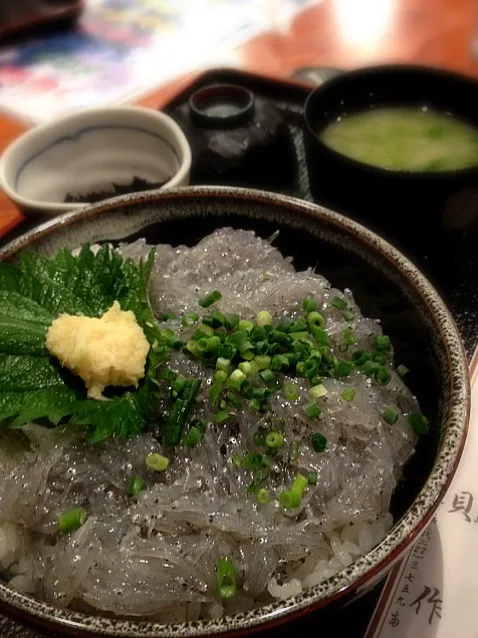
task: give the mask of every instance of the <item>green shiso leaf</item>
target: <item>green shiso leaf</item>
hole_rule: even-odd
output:
[[[98,442],[109,437],[123,438],[133,436],[144,430],[148,424],[148,407],[158,386],[154,383],[156,367],[167,357],[167,349],[159,347],[164,343],[163,333],[156,323],[148,298],[148,284],[155,257],[154,249],[146,259],[138,264],[129,259],[125,260],[106,244],[95,253],[86,244],[77,256],[63,249],[52,259],[33,253],[22,253],[17,265],[0,263],[0,419],[14,427],[35,420],[44,420],[53,425],[66,420],[73,424],[90,427],[90,442]],[[134,313],[150,344],[155,344],[148,354],[145,377],[137,389],[123,391],[105,401],[87,399],[83,382],[62,367],[57,360],[49,355],[46,346],[46,333],[51,322],[62,313],[99,317],[113,305],[118,300],[122,310],[130,310]]]

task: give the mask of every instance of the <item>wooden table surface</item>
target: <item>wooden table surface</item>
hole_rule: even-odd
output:
[[[478,63],[474,63],[470,55],[471,36],[478,33],[478,0],[323,0],[297,16],[286,31],[271,31],[257,37],[242,46],[238,52],[239,61],[244,69],[267,75],[286,78],[297,68],[309,66],[327,66],[347,69],[377,63],[400,62],[429,64],[463,72],[478,76]],[[193,78],[191,74],[159,88],[139,103],[158,108]],[[17,224],[23,218],[13,205],[0,194],[0,237]],[[0,115],[0,154],[24,129],[23,125]]]

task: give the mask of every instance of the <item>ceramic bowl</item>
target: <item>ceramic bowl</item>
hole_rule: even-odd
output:
[[[461,170],[450,170],[437,172],[393,171],[372,166],[347,157],[331,149],[319,140],[317,134],[340,116],[373,108],[388,107],[426,107],[453,114],[478,127],[478,117],[475,106],[478,95],[478,83],[475,79],[455,73],[433,68],[403,65],[386,65],[360,69],[344,73],[325,82],[310,94],[305,105],[305,142],[308,161],[311,189],[319,202],[347,214],[409,246],[433,245],[436,240],[453,232],[478,231],[478,167]]]
[[[164,188],[188,185],[191,163],[191,151],[186,138],[178,125],[168,115],[151,109],[135,107],[107,107],[84,111],[37,127],[20,136],[5,152],[0,160],[0,186],[8,197],[24,212],[54,215],[83,207],[86,203],[65,203],[67,196],[86,196],[93,193],[113,191],[113,184],[129,185],[135,177],[153,184],[162,183]]]
[[[239,189],[195,187],[118,198],[53,220],[10,243],[0,253],[0,260],[14,260],[27,248],[50,256],[63,246],[72,249],[85,242],[132,240],[143,236],[151,243],[193,244],[216,228],[226,226],[253,229],[264,238],[279,230],[276,246],[285,254],[293,256],[297,268],[313,266],[339,288],[350,288],[365,315],[378,318],[394,343],[397,359],[412,370],[407,380],[432,424],[431,434],[420,438],[416,453],[406,468],[404,482],[394,495],[391,507],[395,522],[387,537],[377,546],[335,576],[295,597],[248,612],[218,619],[166,625],[138,620],[125,620],[90,615],[58,608],[17,592],[0,583],[0,609],[45,630],[73,636],[104,636],[130,638],[186,638],[225,633],[229,636],[246,636],[252,630],[267,630],[319,609],[338,609],[377,584],[417,538],[431,520],[455,472],[465,441],[469,411],[469,387],[466,359],[454,321],[436,291],[414,265],[392,246],[362,226],[329,210],[283,196]]]

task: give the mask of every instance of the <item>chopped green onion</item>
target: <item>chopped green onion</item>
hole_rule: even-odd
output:
[[[242,407],[242,401],[233,392],[229,390],[226,395],[226,397],[228,401],[232,406],[234,408],[239,411]]]
[[[365,361],[362,367],[362,371],[368,376],[370,376],[374,374],[378,371],[380,367],[379,363],[368,360],[366,361]]]
[[[176,318],[176,316],[174,312],[167,312],[160,315],[159,320],[161,322],[165,322]]]
[[[321,453],[325,451],[327,445],[327,441],[326,437],[322,434],[317,432],[311,436],[311,442],[313,447],[316,452]]]
[[[185,387],[186,385],[186,378],[182,375],[178,374],[172,384],[172,390],[180,394]]]
[[[277,448],[281,447],[284,443],[284,438],[281,432],[273,430],[266,435],[265,440],[265,445],[270,448]]]
[[[229,418],[230,414],[227,409],[223,409],[213,415],[213,421],[218,424],[223,422]]]
[[[415,433],[420,434],[425,434],[429,432],[429,422],[427,418],[423,414],[419,413],[413,413],[409,415],[408,420],[411,426]]]
[[[291,489],[281,492],[279,499],[282,506],[286,509],[296,508],[300,506],[303,494],[308,482],[307,478],[302,475],[303,474],[298,474],[293,483]]]
[[[346,301],[337,296],[334,296],[331,301],[331,305],[338,309],[339,310],[345,310],[347,305]]]
[[[199,428],[192,426],[189,430],[184,440],[184,444],[188,447],[192,448],[197,446],[197,444],[201,441],[203,434]]]
[[[222,370],[216,370],[214,374],[214,380],[218,382],[223,383],[227,380],[227,373]]]
[[[395,424],[398,418],[398,413],[394,407],[393,405],[388,405],[383,414],[383,420],[387,423],[391,425]]]
[[[59,515],[58,520],[58,525],[59,529],[62,534],[67,534],[77,530],[81,528],[84,523],[86,519],[86,510],[82,507],[78,507]]]
[[[219,337],[217,336],[212,336],[207,339],[207,351],[210,352],[215,352],[220,345],[221,345],[221,341]]]
[[[376,350],[381,351],[389,351],[391,346],[391,342],[389,337],[386,335],[377,335],[375,339],[375,344]]]
[[[310,388],[308,392],[312,399],[316,400],[326,395],[328,391],[327,391],[326,387],[322,384],[318,384]]]
[[[183,315],[182,320],[182,326],[185,327],[189,327],[193,325],[199,320],[199,316],[197,313],[193,312],[187,312]]]
[[[307,480],[309,485],[316,485],[317,483],[317,478],[318,476],[316,471],[310,471],[309,473],[308,471]]]
[[[299,473],[294,480],[293,485],[292,483],[291,491],[298,493],[302,496],[303,493],[308,483],[307,478],[303,476],[303,475]]]
[[[356,343],[356,339],[355,334],[352,329],[346,329],[342,331],[342,335],[344,344],[349,345],[353,345]]]
[[[240,369],[236,369],[228,376],[227,384],[231,387],[240,391],[242,383],[246,380],[246,376]]]
[[[292,333],[302,332],[307,330],[307,323],[301,319],[292,322],[289,327],[289,331]]]
[[[325,330],[321,328],[318,328],[311,326],[311,331],[312,335],[317,343],[323,345],[327,345],[327,347],[330,343],[330,339],[329,336]]]
[[[248,332],[252,330],[254,326],[253,322],[246,320],[240,320],[237,327],[239,332],[240,331],[244,331]]]
[[[171,370],[168,368],[163,368],[160,374],[161,378],[166,380],[172,382],[175,380],[177,375]]]
[[[223,381],[220,379],[216,379],[216,380],[212,385],[209,390],[209,397],[212,403],[215,403],[223,387]],[[223,371],[219,371],[215,373],[217,374]]]
[[[192,379],[187,381],[185,386],[181,394],[180,398],[176,399],[166,421],[165,430],[163,440],[164,445],[171,446],[178,445],[181,439],[182,432],[194,403],[195,399],[201,384],[201,379]]]
[[[183,343],[181,339],[174,335],[173,336],[169,336],[167,339],[167,344],[169,348],[177,350],[180,349],[183,345]]]
[[[387,359],[385,355],[381,352],[374,352],[372,355],[372,361],[376,362],[382,365],[386,363]]]
[[[264,428],[260,428],[254,433],[253,437],[253,441],[256,446],[260,447],[265,445],[265,439],[266,431]]]
[[[293,335],[293,339],[299,341],[304,342],[308,342],[310,339],[310,334],[306,331],[303,331],[299,332],[294,332]]]
[[[269,388],[263,387],[256,387],[258,388],[253,388],[253,397],[262,400],[266,399],[272,392]]]
[[[317,306],[315,299],[307,298],[303,301],[302,306],[302,308],[304,312],[309,313],[313,312],[316,310]]]
[[[315,402],[308,402],[303,408],[303,409],[306,414],[308,418],[313,419],[319,417],[321,413],[321,410],[319,406],[317,406]]]
[[[223,599],[227,600],[232,598],[235,596],[237,587],[236,580],[236,572],[232,561],[228,558],[220,558],[217,564],[217,573],[216,578],[218,595]]]
[[[276,331],[277,330],[284,333],[288,333],[293,323],[291,319],[287,318],[283,318],[280,322],[276,327]]]
[[[310,378],[314,377],[317,373],[319,368],[319,362],[314,357],[309,357],[303,364],[301,368],[305,377]]]
[[[299,391],[297,387],[295,385],[291,384],[286,384],[284,387],[284,395],[287,400],[292,401],[296,401],[299,396]]]
[[[356,365],[351,361],[340,361],[335,368],[334,372],[334,376],[339,378],[349,376],[354,369]]]
[[[271,382],[275,380],[275,376],[272,370],[268,369],[266,369],[260,372],[260,376],[263,381],[267,383]]]
[[[252,370],[251,363],[248,361],[244,361],[240,363],[239,362],[238,368],[241,372],[247,376],[251,374],[251,368]]]
[[[236,349],[234,345],[227,343],[222,343],[218,350],[215,354],[219,357],[224,358],[230,360],[236,353]]]
[[[287,357],[285,355],[281,354],[277,354],[272,357],[272,358],[270,366],[271,369],[277,371],[282,369],[283,368],[287,368],[289,365],[289,361]]]
[[[254,398],[249,401],[249,408],[252,412],[256,412],[260,411],[261,407],[261,404],[259,400],[255,398]]]
[[[262,341],[268,339],[268,330],[271,330],[271,326],[268,325],[266,330],[266,326],[255,325],[249,334],[251,339],[257,342]]]
[[[225,323],[225,328],[230,331],[231,331],[236,328],[240,320],[239,316],[235,314],[230,315],[226,316]]]
[[[228,374],[231,365],[231,361],[222,357],[218,357],[217,361],[216,362],[216,369],[219,370],[223,371]]]
[[[201,299],[199,301],[199,305],[204,308],[208,308],[209,307],[218,301],[222,298],[222,294],[219,291],[215,290],[210,293]]]
[[[396,369],[397,373],[402,377],[406,375],[409,371],[409,370],[405,365],[401,364]]]
[[[307,320],[310,327],[321,328],[325,325],[325,320],[323,316],[319,313],[314,311],[315,312],[309,312],[307,316]]]
[[[365,363],[371,359],[371,355],[370,353],[363,350],[356,350],[352,355],[351,359],[355,365],[360,366],[364,365]]]
[[[244,460],[244,465],[245,469],[249,471],[257,468],[258,467],[262,466],[262,460],[263,456],[260,454],[248,453]]]
[[[258,373],[259,371],[259,367],[255,361],[253,360],[248,362],[250,366],[250,375],[254,375]]]
[[[134,496],[145,489],[147,483],[140,477],[135,475],[135,476],[130,477],[127,487],[127,492],[128,496]]]
[[[280,493],[279,500],[281,505],[286,509],[293,509],[299,507],[301,503],[301,496],[299,493],[289,490],[285,490]]]
[[[266,489],[262,488],[257,492],[256,498],[260,505],[261,504],[265,504],[269,502],[270,500],[270,495],[269,493]]]
[[[256,321],[257,325],[261,327],[264,326],[268,325],[272,325],[272,316],[270,312],[263,310],[265,311],[260,311],[256,316]]]
[[[211,337],[214,335],[214,331],[212,327],[202,323],[194,333],[192,338]]]
[[[343,314],[345,320],[349,322],[354,320],[355,318],[355,313],[348,310],[345,310]]]
[[[270,367],[271,361],[272,360],[270,356],[264,355],[259,355],[254,358],[254,361],[260,370],[263,369],[267,369]]]
[[[353,401],[356,395],[356,391],[354,388],[348,387],[341,393],[341,398],[345,401],[349,402]]]
[[[168,458],[158,453],[152,453],[146,457],[145,463],[148,468],[152,470],[160,472],[164,471],[168,468],[169,462]]]
[[[241,468],[243,464],[243,460],[240,455],[236,452],[234,452],[233,455],[232,460],[235,467],[239,469]]]
[[[225,315],[219,311],[214,310],[210,315],[204,316],[202,320],[204,324],[208,325],[215,329],[222,327],[225,323],[226,319]]]
[[[319,375],[316,375],[310,379],[311,386],[313,387],[318,385],[322,385],[323,378]]]
[[[270,347],[270,345],[267,341],[263,340],[262,341],[258,341],[255,345],[255,352],[259,355],[263,355],[267,353]]]
[[[196,342],[197,346],[197,351],[201,354],[208,352],[208,338],[204,337],[202,338],[201,338]]]
[[[197,341],[193,340],[189,340],[186,345],[186,349],[194,355],[197,355],[198,352]]]
[[[391,374],[387,368],[383,366],[382,366],[375,372],[375,377],[377,381],[380,385],[385,385],[389,383],[391,379]]]

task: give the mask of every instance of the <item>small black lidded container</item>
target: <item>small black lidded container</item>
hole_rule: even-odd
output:
[[[287,125],[278,109],[264,100],[255,96],[249,89],[233,84],[211,84],[198,89],[190,97],[187,111],[179,114],[179,123],[188,137],[193,153],[191,183],[202,184],[231,185],[285,190],[293,183],[295,176],[295,152]]]
[[[391,65],[354,70],[331,79],[313,91],[307,100],[305,108],[305,142],[311,189],[316,200],[324,205],[355,218],[402,246],[413,250],[455,241],[474,241],[478,236],[478,168],[432,172],[393,171],[372,166],[347,157],[331,149],[318,139],[318,134],[339,117],[355,112],[361,112],[371,107],[427,107],[443,112],[448,112],[478,128],[478,82],[471,78],[455,73],[432,68],[402,65]]]

